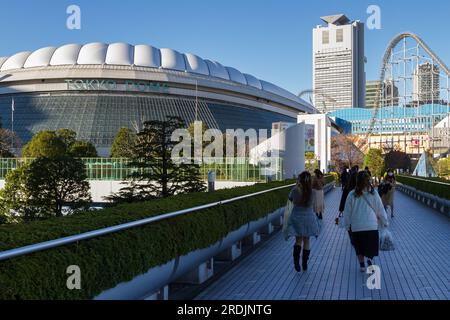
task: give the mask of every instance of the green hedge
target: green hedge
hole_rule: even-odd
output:
[[[154,267],[165,263],[178,256],[184,255],[196,249],[205,248],[221,239],[230,232],[237,229],[243,224],[257,219],[284,205],[290,188],[286,188],[247,199],[141,227],[37,253],[0,262],[0,299],[90,299],[121,282],[128,281]],[[76,215],[17,225],[0,226],[0,251],[89,231],[195,206],[256,192],[286,184],[287,182],[274,182],[268,184],[264,184],[218,191],[214,193],[201,193],[176,196],[144,203],[125,204],[95,212],[85,212]],[[82,290],[69,291],[66,287],[67,275],[66,270],[69,265],[78,265],[81,269],[81,280]]]
[[[446,182],[442,183],[436,183],[436,179],[430,178],[420,178],[407,176],[403,175],[398,175],[397,180],[401,183],[413,187],[421,191],[432,194],[439,197],[450,200],[450,183]],[[438,180],[440,182],[444,182],[442,181]]]
[[[335,181],[335,176],[332,174],[328,174],[324,176],[324,180],[325,184],[328,184],[334,181]]]

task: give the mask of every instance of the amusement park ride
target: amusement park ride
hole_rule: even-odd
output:
[[[379,145],[383,145],[382,137],[391,135],[392,141],[390,149],[394,147],[394,135],[401,133],[405,138],[399,143],[404,143],[405,151],[407,142],[417,147],[417,154],[421,154],[418,148],[426,142],[434,155],[436,144],[442,141],[442,137],[435,137],[433,126],[450,114],[449,79],[450,71],[448,67],[420,37],[411,32],[403,32],[394,37],[389,43],[382,58],[376,90],[375,106],[372,110],[372,116],[365,134],[360,136],[356,146],[364,152],[374,143],[371,137],[375,135],[379,136]],[[314,101],[313,97],[319,95],[323,104],[328,103],[332,106],[336,101],[325,92],[309,90],[300,92],[299,97],[304,98],[309,97],[310,102]],[[392,89],[387,95],[384,83],[390,83],[398,89],[398,96]],[[423,104],[432,109],[426,114],[420,111]],[[394,118],[395,111],[402,110],[404,116]],[[386,132],[385,127],[392,128],[390,134]],[[326,106],[320,106],[326,114]],[[431,124],[430,128],[424,125],[425,122]],[[446,136],[444,145],[450,140]],[[436,111],[438,105],[440,113]],[[444,106],[445,113],[441,112]]]

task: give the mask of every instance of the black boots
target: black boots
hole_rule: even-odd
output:
[[[307,271],[307,266],[310,253],[310,250],[303,249],[305,250],[303,250],[302,261],[302,265],[303,271]]]
[[[294,265],[296,271],[299,272],[301,271],[300,264],[300,260],[301,246],[297,245],[294,245],[293,251]],[[310,250],[303,249],[302,261],[302,265],[303,271],[307,271],[308,265],[308,261],[310,254]]]
[[[300,260],[301,246],[297,245],[294,245],[293,251],[294,265],[296,271],[299,272],[301,271],[300,266]]]

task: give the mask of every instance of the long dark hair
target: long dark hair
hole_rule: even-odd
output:
[[[364,191],[368,189],[371,193],[372,191],[372,187],[370,182],[370,178],[369,174],[365,171],[360,171],[357,175],[356,179],[355,196],[358,197],[362,196]]]
[[[311,198],[312,196],[312,186],[311,175],[308,171],[304,171],[299,175],[297,183],[298,188],[301,189],[301,198],[299,202],[299,205],[304,206],[308,206]]]

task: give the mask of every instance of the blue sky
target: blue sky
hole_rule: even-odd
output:
[[[132,0],[125,1],[107,0],[1,0],[3,10],[0,25],[2,39],[0,49],[0,56],[7,56],[23,50],[33,50],[47,46],[57,46],[68,43],[107,42],[127,42],[133,44],[149,44],[159,47],[168,47],[184,52],[192,52],[204,58],[209,58],[272,82],[295,93],[311,87],[312,37],[312,28],[321,23],[320,16],[344,12],[350,19],[364,21],[368,19],[367,8],[371,3],[381,7],[382,30],[366,30],[366,55],[368,59],[366,70],[368,80],[376,79],[381,57],[389,40],[401,31],[413,31],[423,38],[444,61],[450,64],[450,43],[449,38],[450,2],[442,0],[388,0],[317,0],[313,1],[273,0]],[[71,30],[66,29],[66,8],[71,4],[80,5],[82,12],[82,30]]]

